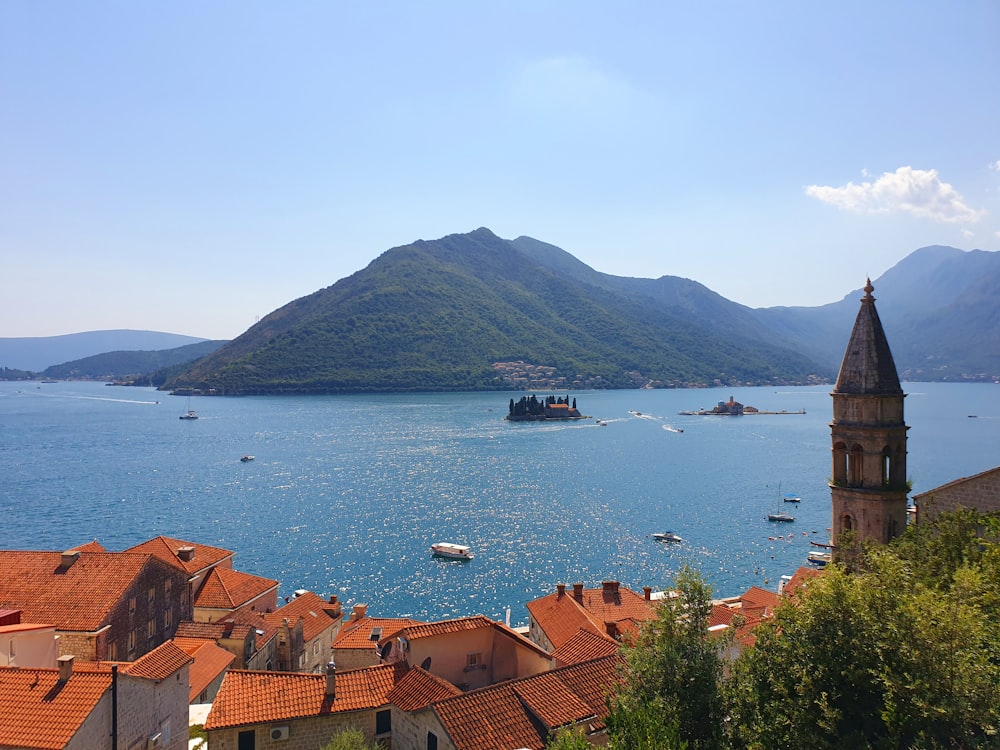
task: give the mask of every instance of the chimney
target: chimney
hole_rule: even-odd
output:
[[[644,599],[649,602],[651,599],[652,588],[649,586],[644,586],[643,589],[644,595]]]
[[[326,666],[326,678],[325,695],[331,699],[335,698],[336,690],[336,667],[334,661],[331,660]]]
[[[578,600],[582,600],[583,596],[583,583],[573,583],[573,594],[574,598]]]
[[[367,604],[358,603],[354,605],[352,615],[352,620],[358,620],[362,619],[366,616],[367,612]]]
[[[564,596],[565,592],[565,584],[561,583],[557,584],[557,596],[560,598]]]
[[[73,565],[79,558],[81,553],[77,550],[70,550],[62,552],[61,556],[60,569],[64,571]]]
[[[193,559],[195,552],[195,548],[192,546],[182,546],[177,551],[177,557],[183,562],[188,562]]]
[[[68,681],[72,673],[73,668],[73,664],[75,657],[72,655],[64,655],[57,658],[57,663],[59,671],[58,681],[63,682]]]
[[[617,595],[619,588],[619,581],[603,581],[602,583],[603,593],[607,595]]]

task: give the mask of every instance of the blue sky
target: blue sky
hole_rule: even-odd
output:
[[[0,337],[43,336],[110,328],[144,329],[231,339],[275,308],[350,275],[391,247],[487,227],[503,238],[527,235],[561,247],[597,270],[620,276],[686,276],[746,306],[819,305],[839,299],[926,244],[1000,250],[1000,5],[996,1],[811,3],[543,2],[134,2],[5,0],[0,15]]]

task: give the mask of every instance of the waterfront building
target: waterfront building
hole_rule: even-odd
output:
[[[872,540],[885,543],[904,532],[907,519],[906,437],[908,428],[904,421],[903,393],[889,345],[875,306],[872,283],[868,280],[833,393],[833,419],[831,426],[833,471],[830,484],[832,505],[832,542],[836,546],[845,532],[851,532],[858,541]]]

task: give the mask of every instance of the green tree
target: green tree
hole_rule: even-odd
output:
[[[354,728],[350,728],[341,731],[334,735],[331,739],[321,750],[385,750],[385,745],[378,741],[371,743],[368,742],[362,730]]]
[[[551,737],[546,745],[546,750],[592,750],[593,746],[587,739],[582,729],[566,729],[555,734]]]
[[[708,634],[707,628],[711,611],[711,591],[697,572],[686,568],[677,575],[676,595],[665,598],[658,606],[656,618],[642,627],[634,642],[623,649],[624,660],[623,679],[619,688],[609,701],[609,746],[615,748],[714,748],[719,746],[724,712],[721,689],[722,665],[719,653],[724,643]]]

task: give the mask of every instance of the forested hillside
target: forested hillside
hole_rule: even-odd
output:
[[[798,353],[760,338],[748,341],[639,295],[557,269],[517,248],[520,241],[503,241],[486,229],[388,250],[362,271],[273,312],[241,336],[168,383],[171,388],[192,388],[229,394],[243,393],[506,389],[514,386],[493,364],[521,361],[552,368],[552,385],[568,388],[678,387],[720,384],[795,384],[830,378],[834,373]]]

